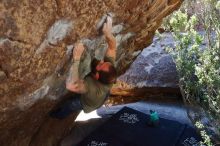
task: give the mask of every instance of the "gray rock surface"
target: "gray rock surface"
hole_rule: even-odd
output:
[[[153,42],[149,47],[145,48],[132,64],[130,68],[126,71],[126,73],[122,75],[118,78],[119,82],[125,82],[129,85],[133,87],[139,87],[137,88],[148,87],[167,87],[178,88],[178,78],[175,64],[172,59],[171,55],[169,54],[165,51],[166,47],[170,46],[170,47],[174,46],[174,42],[172,37],[171,34],[165,33],[160,36],[155,36]]]

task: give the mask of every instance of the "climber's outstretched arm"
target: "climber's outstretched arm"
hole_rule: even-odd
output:
[[[109,16],[107,16],[107,20],[105,24],[104,22],[103,30],[103,34],[105,35],[106,40],[108,44],[108,48],[106,52],[106,56],[112,57],[114,60],[116,57],[116,40],[112,33],[112,18]]]
[[[85,84],[83,79],[80,79],[79,72],[79,66],[81,57],[85,49],[82,43],[77,43],[73,51],[73,61],[74,61],[71,67],[69,76],[68,77],[66,81],[66,88],[71,91],[76,93],[83,94],[81,93],[86,93],[87,91]]]

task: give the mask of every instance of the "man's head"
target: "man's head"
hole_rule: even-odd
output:
[[[114,66],[111,64],[113,63],[101,61],[95,61],[94,63],[93,61],[92,69],[92,73],[94,78],[102,83],[107,84],[114,83],[116,80],[116,70]]]

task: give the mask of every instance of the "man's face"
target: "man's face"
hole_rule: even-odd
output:
[[[101,61],[97,64],[96,69],[97,72],[102,71],[108,72],[109,70],[109,65],[111,65],[111,63],[102,61]]]

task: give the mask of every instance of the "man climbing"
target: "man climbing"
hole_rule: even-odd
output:
[[[92,61],[91,66],[91,73],[83,79],[80,78],[79,72],[79,68],[80,62],[82,58],[82,55],[85,49],[82,43],[76,44],[73,53],[73,64],[71,68],[69,77],[66,82],[66,88],[70,91],[75,93],[77,95],[67,101],[58,108],[51,112],[50,115],[55,118],[62,119],[69,115],[73,112],[78,111],[83,109],[86,113],[90,112],[100,107],[104,103],[107,98],[109,94],[110,89],[116,80],[116,70],[114,66],[116,55],[116,40],[112,33],[111,34],[112,28],[112,18],[109,16],[107,16],[106,21],[103,26],[102,30],[107,42],[108,46],[104,59],[100,61],[96,59]]]

